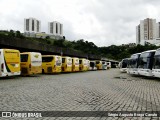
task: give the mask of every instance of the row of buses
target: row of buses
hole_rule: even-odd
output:
[[[106,65],[109,64],[105,61],[101,61],[99,60],[91,61],[89,60],[84,58],[70,57],[66,56],[50,55],[41,55],[41,53],[37,52],[28,52],[20,53],[19,50],[11,49],[0,49],[0,77],[10,76],[19,75],[25,75],[23,76],[29,75],[43,73],[52,73],[71,72],[85,71],[92,70],[105,70],[108,68],[110,68],[111,67]]]
[[[131,57],[130,58],[126,58],[121,61],[120,64],[120,71],[122,72],[126,72],[133,75],[140,75],[152,77],[156,77],[160,78],[160,48],[156,50],[152,50],[141,52],[143,53],[138,53],[131,55]]]

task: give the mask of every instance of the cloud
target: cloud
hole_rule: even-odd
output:
[[[118,45],[136,42],[136,32],[135,27],[141,22],[139,21],[149,17],[159,20],[160,8],[160,4],[159,0],[151,0],[153,1],[147,0],[106,0],[66,0],[24,0],[26,1],[18,0],[0,0],[0,13],[1,17],[0,22],[0,29],[10,29],[19,30],[23,33],[24,22],[24,18],[33,17],[41,20],[41,25],[42,31],[48,32],[48,22],[54,21],[58,21],[62,23],[64,27],[64,34],[66,37],[66,39],[73,40],[84,39],[93,42],[99,46],[106,46],[114,44]]]

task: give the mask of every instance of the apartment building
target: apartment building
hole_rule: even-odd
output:
[[[159,31],[157,28],[158,28],[157,26],[158,24],[156,23],[156,19],[147,18],[145,19],[140,21],[140,23],[137,27],[136,25],[136,44],[146,45],[144,44],[147,43],[154,44],[156,43],[156,39],[159,37],[157,36]]]
[[[27,33],[37,33],[41,32],[41,22],[38,20],[34,18],[25,18],[24,21],[24,32]]]
[[[52,35],[59,36],[61,36],[62,38],[63,34],[63,24],[60,23],[56,21],[52,21],[54,22],[49,22],[48,25],[48,33]]]

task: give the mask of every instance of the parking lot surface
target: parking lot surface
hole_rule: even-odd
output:
[[[0,78],[0,111],[160,111],[160,79],[154,78],[150,78],[139,76],[131,76],[126,73],[120,73],[119,69],[111,69],[109,70],[93,71],[73,73],[62,74],[50,75],[39,75],[27,77],[21,77],[21,76],[9,78]],[[112,120],[117,119],[121,120],[124,119],[128,120],[133,119],[149,119],[159,119],[156,117],[101,117],[103,118],[97,117],[58,117],[54,118],[48,117],[43,118],[29,118],[30,119],[52,120],[53,119],[62,120],[60,119],[69,120],[73,119],[78,120],[103,120],[108,119]],[[15,120],[19,118],[5,118],[8,119]],[[23,118],[27,120],[28,118]]]

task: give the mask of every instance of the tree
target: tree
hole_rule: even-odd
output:
[[[46,39],[50,39],[50,36],[46,36]]]
[[[16,37],[20,38],[21,36],[21,35],[20,31],[16,31]]]
[[[13,30],[10,30],[9,35],[7,36],[11,37],[15,37],[15,34]]]

